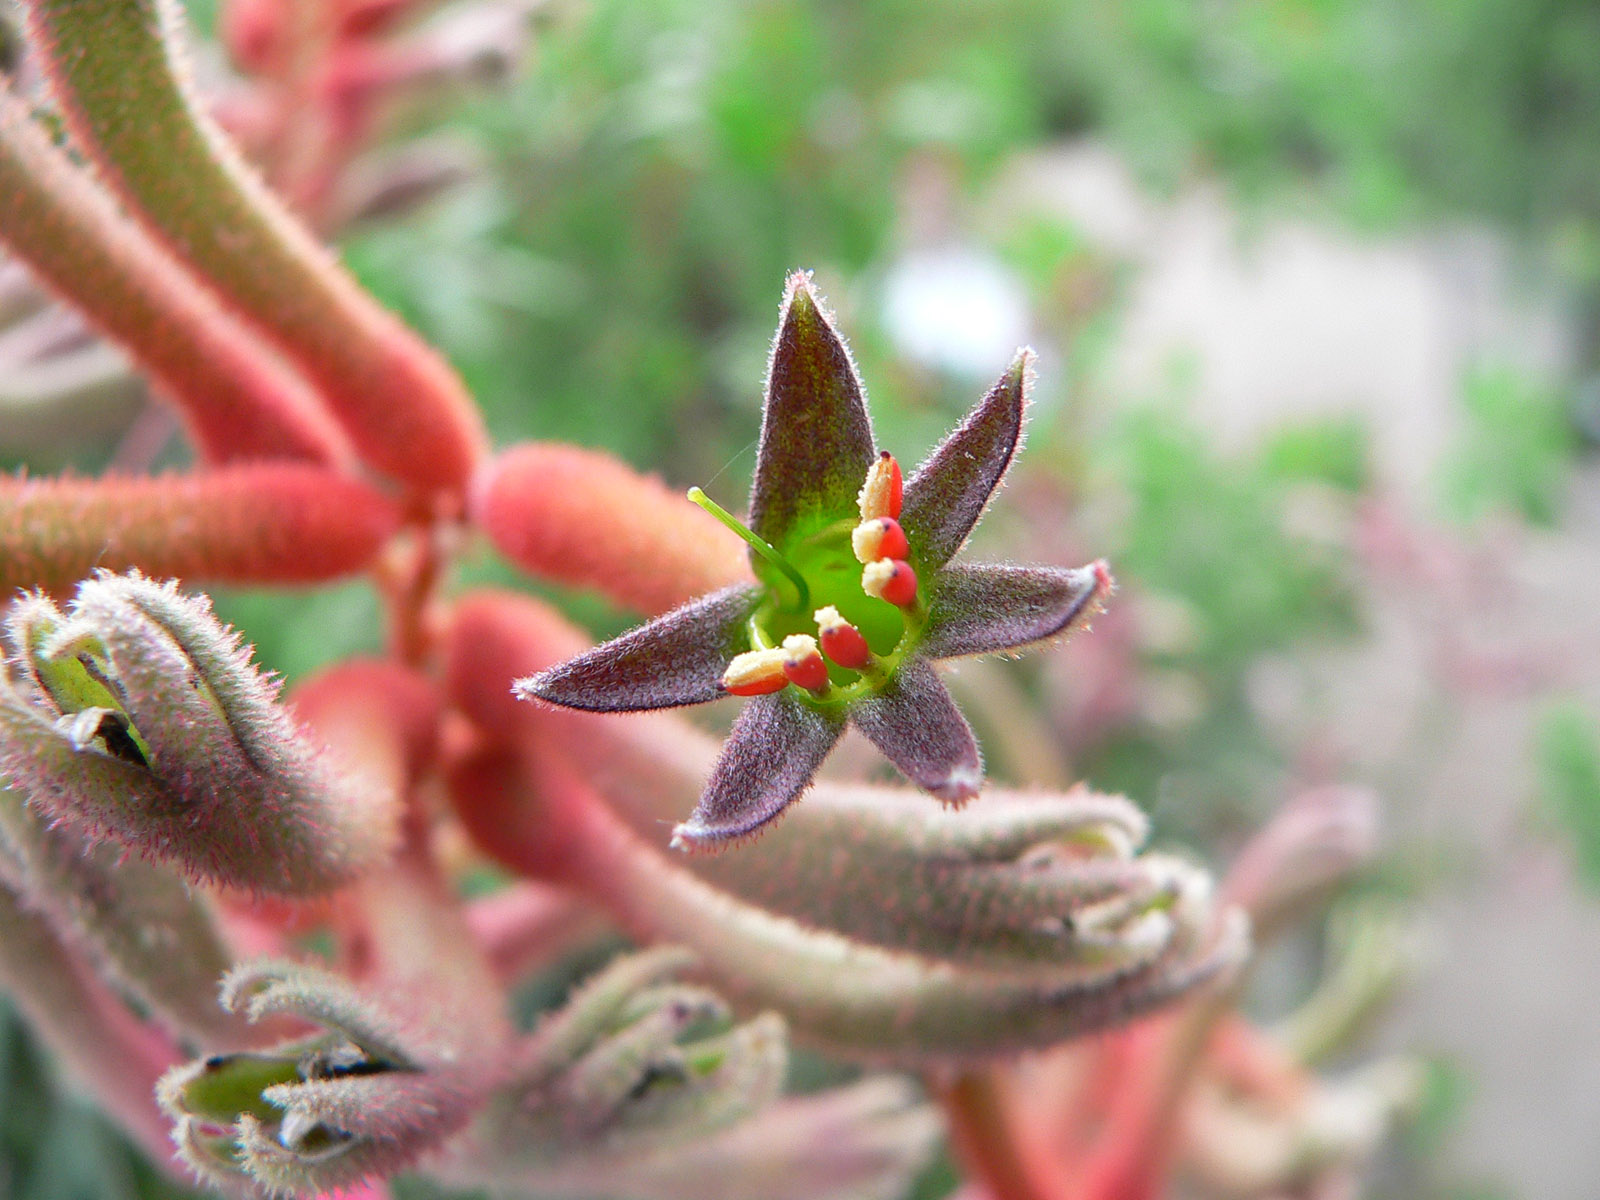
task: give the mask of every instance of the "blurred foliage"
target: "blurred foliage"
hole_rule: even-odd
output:
[[[1550,709],[1539,725],[1536,744],[1540,797],[1545,812],[1558,823],[1572,843],[1578,874],[1592,891],[1600,894],[1600,722],[1593,711],[1578,703],[1568,703]]]
[[[55,1082],[52,1067],[7,1003],[0,996],[0,1196],[8,1200],[188,1200],[199,1195],[173,1185],[154,1170],[94,1107]]]
[[[1580,439],[1571,419],[1571,397],[1557,389],[1504,368],[1477,372],[1464,383],[1462,394],[1466,425],[1453,455],[1447,462],[1443,484],[1446,507],[1458,518],[1471,519],[1499,509],[1542,525],[1552,525],[1558,516]]]
[[[1111,546],[1101,546],[1125,581],[1161,606],[1153,643],[1144,654],[1145,668],[1175,693],[1180,709],[1158,725],[1131,723],[1079,767],[1100,786],[1145,798],[1165,832],[1191,840],[1249,826],[1280,799],[1282,752],[1261,727],[1247,695],[1248,672],[1259,658],[1308,638],[1327,639],[1354,631],[1358,616],[1343,545],[1293,527],[1294,497],[1309,487],[1351,488],[1365,478],[1365,443],[1358,428],[1339,422],[1290,427],[1251,450],[1224,454],[1208,444],[1202,430],[1173,406],[1129,412],[1096,448],[1096,466],[1127,493]]]

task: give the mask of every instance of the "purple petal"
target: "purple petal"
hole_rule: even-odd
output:
[[[912,782],[948,803],[959,805],[979,794],[983,775],[981,755],[971,729],[929,664],[919,656],[912,656],[903,665],[887,688],[876,696],[855,703],[849,718]]]
[[[844,729],[843,720],[810,709],[788,690],[751,699],[736,722],[697,806],[687,821],[676,827],[671,842],[678,848],[705,849],[751,834],[778,815],[805,790]]]
[[[692,601],[646,624],[554,667],[514,682],[512,691],[521,699],[535,699],[575,709],[603,712],[634,711],[703,703],[721,697],[720,680],[731,657],[749,646],[743,625],[763,594],[760,588],[735,586]]]
[[[943,566],[959,549],[978,520],[1020,445],[1026,396],[1033,354],[1023,349],[1007,371],[965,419],[916,470],[905,486],[901,523],[910,539],[915,565],[921,570]]]
[[[929,605],[929,619],[919,649],[928,658],[939,659],[1011,650],[1063,633],[1099,611],[1113,584],[1103,561],[1076,569],[995,564],[977,564],[949,567],[935,574]]]
[[[854,513],[855,498],[876,451],[859,378],[848,351],[818,301],[807,273],[797,272],[789,277],[768,373],[758,460],[751,498],[750,527],[780,549],[796,523],[818,513],[831,518]]]

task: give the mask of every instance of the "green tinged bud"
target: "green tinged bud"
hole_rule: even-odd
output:
[[[27,596],[13,604],[5,629],[11,668],[0,686],[0,774],[50,819],[66,821],[87,835],[173,863],[191,878],[267,892],[307,895],[340,886],[387,856],[396,833],[396,800],[337,772],[277,702],[278,684],[255,668],[238,635],[217,621],[206,598],[185,596],[173,584],[103,573],[83,583],[65,612],[43,596]]]

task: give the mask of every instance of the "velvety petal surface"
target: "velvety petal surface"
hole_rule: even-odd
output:
[[[1027,389],[1033,356],[1031,351],[1024,350],[962,423],[925,460],[906,483],[900,522],[911,542],[913,562],[921,572],[942,566],[958,551],[977,522],[1020,445]]]
[[[955,565],[935,574],[929,605],[929,617],[919,650],[932,659],[966,656],[1016,649],[1066,632],[1099,610],[1113,583],[1103,561],[1076,569],[1002,564]]]
[[[844,720],[812,710],[794,697],[791,690],[757,697],[748,703],[736,721],[704,791],[690,818],[673,830],[673,845],[690,849],[706,849],[751,834],[772,819],[803,792],[844,729]]]
[[[696,600],[554,667],[516,681],[512,689],[520,699],[536,699],[570,708],[600,712],[638,711],[708,702],[721,696],[720,681],[730,658],[749,645],[743,625],[762,595],[760,588],[738,585]]]
[[[850,719],[913,783],[950,804],[961,804],[977,795],[983,781],[982,759],[972,730],[930,665],[921,656],[913,656],[905,662],[891,683],[878,695],[859,701],[850,710]]]
[[[807,273],[795,272],[789,278],[768,372],[759,449],[750,507],[751,528],[781,550],[789,532],[814,514],[844,515],[854,511],[856,494],[874,457],[874,440],[858,374],[847,350],[817,298]]]

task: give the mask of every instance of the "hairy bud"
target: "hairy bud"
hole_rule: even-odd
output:
[[[385,856],[395,837],[397,814],[393,797],[339,776],[276,701],[277,684],[257,671],[237,634],[215,620],[207,600],[140,577],[102,574],[84,583],[65,613],[43,597],[26,597],[13,605],[6,630],[12,662],[10,676],[0,688],[0,773],[42,811],[89,834],[176,864],[189,876],[261,891],[301,894],[337,887]]]

